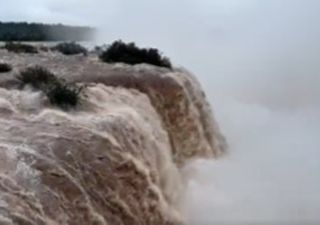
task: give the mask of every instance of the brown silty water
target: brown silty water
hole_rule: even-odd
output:
[[[184,180],[181,169],[188,161],[198,157],[217,157],[225,151],[226,144],[198,82],[190,73],[183,69],[170,70],[147,65],[130,66],[122,64],[111,65],[100,62],[95,55],[83,56],[66,56],[51,52],[43,52],[34,55],[9,53],[0,49],[1,60],[13,64],[14,71],[0,76],[0,224],[7,225],[16,224],[77,225],[85,224],[138,225],[184,224],[183,206]],[[43,94],[28,87],[22,90],[16,88],[17,81],[15,77],[19,70],[32,65],[41,65],[69,82],[86,84],[87,88],[79,106],[75,110],[64,111],[51,106]]]

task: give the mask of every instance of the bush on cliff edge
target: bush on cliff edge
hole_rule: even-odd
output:
[[[157,49],[153,48],[141,48],[137,47],[134,43],[125,43],[120,40],[116,41],[109,46],[100,54],[100,58],[103,62],[112,63],[123,62],[132,65],[143,63],[145,63],[161,67],[165,67],[171,69],[172,67],[170,60],[166,57],[162,56]]]

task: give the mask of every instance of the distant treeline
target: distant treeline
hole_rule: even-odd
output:
[[[91,40],[94,34],[95,30],[94,28],[82,26],[68,26],[60,24],[55,24],[53,25],[37,23],[15,22],[0,22],[0,41],[87,41]]]

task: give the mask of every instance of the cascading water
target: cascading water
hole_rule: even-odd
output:
[[[162,224],[185,224],[183,201],[185,182],[180,169],[186,162],[195,157],[211,157],[221,155],[225,149],[225,141],[212,117],[211,111],[197,81],[186,70],[176,70],[172,71],[144,65],[136,66],[115,65],[111,66],[98,61],[95,56],[85,57],[66,57],[45,52],[39,55],[21,56],[4,52],[0,53],[17,69],[26,67],[34,62],[38,62],[71,82],[81,82],[88,86],[80,106],[72,111],[62,111],[51,106],[43,94],[28,88],[21,90],[15,88],[14,72],[0,78],[0,124],[2,128],[0,134],[0,225],[21,224],[75,225],[86,224],[110,224],[114,225],[129,224]]]

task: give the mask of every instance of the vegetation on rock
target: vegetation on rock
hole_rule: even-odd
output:
[[[10,66],[8,63],[1,63],[0,61],[0,73],[4,73],[9,72],[12,70],[11,64]]]
[[[46,90],[46,94],[51,104],[56,105],[62,108],[65,108],[74,107],[78,105],[80,99],[79,96],[83,89],[83,87],[78,87],[74,85],[64,83],[66,82],[58,82],[53,85],[47,87],[49,88]]]
[[[21,53],[29,53],[33,54],[38,53],[38,51],[36,47],[28,44],[19,43],[11,42],[7,42],[4,47],[6,49],[10,52]]]
[[[65,55],[69,55],[82,54],[87,55],[87,49],[81,45],[75,42],[63,42],[58,44],[54,47],[52,49],[60,52]]]
[[[38,66],[33,66],[35,67],[30,67],[20,72],[20,73],[17,77],[17,78],[23,85],[27,85],[28,84],[37,89],[41,89],[49,85],[57,82],[57,79],[55,75],[46,69],[42,67]]]
[[[134,43],[125,43],[120,40],[116,41],[109,46],[100,54],[100,58],[103,62],[112,63],[123,62],[132,65],[143,63],[145,63],[157,66],[169,68],[171,69],[172,67],[170,60],[166,57],[162,56],[157,49],[153,48],[141,48],[137,47]]]
[[[55,105],[63,109],[68,109],[77,106],[79,102],[81,93],[83,90],[83,86],[77,86],[73,84],[68,84],[65,80],[59,79],[52,73],[46,69],[39,66],[35,66],[26,69],[26,70],[20,72],[17,78],[23,86],[26,85],[30,85],[34,88],[40,90],[45,93],[49,100],[52,105]]]

